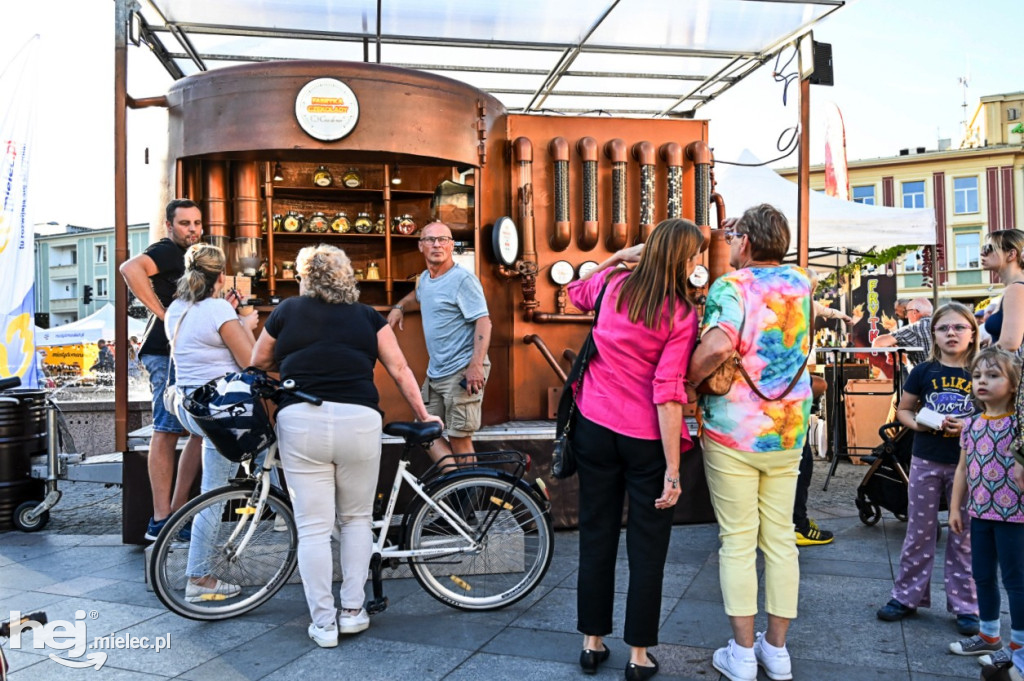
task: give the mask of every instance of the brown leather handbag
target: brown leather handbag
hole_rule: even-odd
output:
[[[696,387],[696,392],[700,395],[724,395],[728,393],[734,383],[736,371],[741,365],[740,354],[733,349],[733,353]]]

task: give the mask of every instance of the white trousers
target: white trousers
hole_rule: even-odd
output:
[[[364,592],[372,550],[372,510],[380,463],[382,419],[379,412],[364,406],[325,401],[320,407],[300,402],[278,412],[276,425],[280,455],[292,503],[299,536],[298,565],[313,624],[323,628],[335,622],[337,611],[332,591],[333,563],[330,546],[331,535],[335,524],[339,525],[341,579],[340,600],[342,609],[363,608]]]

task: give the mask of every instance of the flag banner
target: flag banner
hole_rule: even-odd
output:
[[[24,387],[38,387],[38,378],[34,334],[34,242],[33,225],[28,214],[29,162],[36,96],[36,56],[37,36],[30,41],[0,73],[0,377],[20,376]]]
[[[825,107],[826,124],[825,147],[825,194],[844,200],[850,200],[850,191],[846,148],[845,129],[841,112],[836,104],[831,102]]]

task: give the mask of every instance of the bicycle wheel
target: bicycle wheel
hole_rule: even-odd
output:
[[[463,537],[450,522],[428,504],[422,503],[413,510],[408,521],[405,546],[412,550],[449,549],[438,555],[414,557],[409,559],[413,574],[423,588],[434,597],[447,605],[464,610],[492,610],[504,607],[521,600],[538,585],[549,567],[553,551],[553,533],[544,509],[531,492],[503,476],[471,475],[444,482],[430,495],[435,502],[443,502],[466,521],[466,533],[475,538],[472,542]]]
[[[174,513],[153,546],[149,571],[155,593],[167,608],[181,616],[198,620],[221,620],[249,612],[268,600],[287,582],[296,565],[298,538],[294,517],[288,501],[273,487],[262,509],[257,509],[259,489],[254,481],[238,485],[219,488],[199,496]],[[222,585],[219,594],[190,583],[189,578],[214,577]]]

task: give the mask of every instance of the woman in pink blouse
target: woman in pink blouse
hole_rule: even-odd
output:
[[[679,473],[680,454],[693,446],[688,431],[683,428],[682,405],[687,402],[685,376],[696,339],[698,323],[688,278],[696,264],[704,239],[698,227],[688,220],[670,219],[658,224],[644,244],[618,251],[592,272],[569,285],[570,300],[579,310],[592,310],[602,290],[606,287],[593,333],[597,352],[587,364],[573,437],[579,476],[579,519],[578,630],[585,635],[579,663],[585,673],[593,674],[610,655],[602,639],[611,633],[616,560],[624,498],[628,494],[627,552],[630,569],[623,640],[632,648],[625,672],[626,681],[640,681],[654,676],[659,666],[647,649],[657,644],[663,573],[671,529],[673,509],[680,496]],[[617,267],[637,263],[634,269]]]

